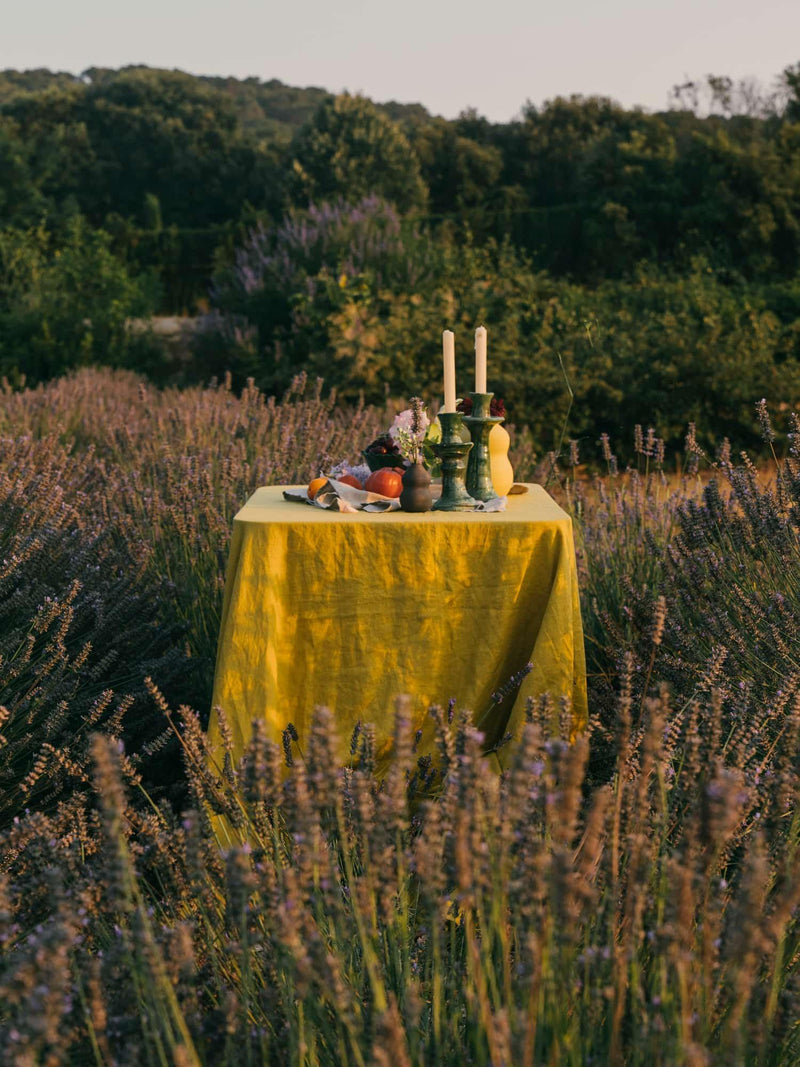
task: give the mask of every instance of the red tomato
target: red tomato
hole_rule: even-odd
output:
[[[371,474],[366,483],[365,487],[367,491],[372,492],[388,497],[396,498],[400,496],[403,487],[402,476],[397,470],[389,468],[383,468]]]

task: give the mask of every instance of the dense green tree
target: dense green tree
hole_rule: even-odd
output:
[[[452,122],[430,116],[421,105],[374,105],[364,98],[291,87],[275,80],[194,77],[174,70],[92,68],[80,75],[0,71],[0,226],[29,227],[43,219],[56,241],[63,239],[76,215],[113,234],[114,247],[133,269],[155,267],[164,282],[165,310],[187,310],[206,295],[213,266],[230,260],[247,226],[275,221],[287,206],[342,199],[352,203],[377,193],[401,210],[429,216],[440,239],[510,240],[537,268],[595,286],[605,279],[635,278],[643,262],[684,274],[699,253],[727,276],[778,284],[792,278],[800,265],[800,64],[786,68],[775,91],[762,90],[756,83],[716,76],[676,87],[673,109],[656,115],[622,107],[607,98],[574,96],[525,107],[519,120],[495,125],[471,109]]]
[[[604,127],[588,145],[576,173],[576,199],[581,205],[580,242],[577,249],[581,270],[574,272],[599,278],[630,272],[641,259],[651,261],[677,255],[675,230],[680,204],[680,191],[675,175],[676,144],[667,124],[654,116],[632,128],[626,138],[618,128]]]
[[[25,226],[33,224],[46,214],[47,203],[30,163],[30,152],[27,144],[20,138],[17,124],[0,114],[0,219],[13,226]]]
[[[420,160],[422,175],[430,192],[429,208],[433,214],[471,214],[490,205],[502,170],[502,155],[496,147],[482,144],[458,133],[455,125],[440,118],[421,127],[414,139],[414,147]]]
[[[238,217],[245,203],[279,203],[278,154],[274,148],[249,142],[239,129],[234,105],[228,96],[183,73],[132,69],[110,79],[98,75],[92,84],[17,96],[4,107],[4,114],[14,120],[30,154],[32,173],[55,211],[63,198],[74,197],[82,213],[97,226],[112,212],[144,223],[144,207],[148,194],[158,198],[165,223],[194,228],[221,223]]]
[[[792,121],[800,121],[800,62],[784,69],[781,78],[782,90],[786,98],[785,109],[785,117]]]
[[[5,115],[14,122],[27,149],[31,175],[42,196],[46,199],[49,218],[59,219],[63,214],[66,201],[74,202],[94,223],[102,220],[93,207],[91,189],[95,180],[97,160],[82,111],[86,89],[79,85],[73,85],[65,89],[52,86],[40,92],[18,95],[4,109]],[[14,220],[0,214],[0,223],[13,224]]]
[[[239,135],[234,106],[226,96],[179,72],[132,70],[108,83],[101,82],[88,90],[81,108],[95,156],[93,215],[103,217],[112,210],[140,219],[146,194],[158,197],[165,222],[186,226],[217,223],[238,215],[243,201],[252,195],[261,160],[258,151]]]
[[[539,206],[556,205],[578,199],[581,167],[584,157],[599,139],[610,134],[619,139],[628,139],[634,129],[647,119],[641,111],[627,111],[607,98],[574,96],[569,98],[557,98],[538,108],[529,104],[524,110],[523,122],[516,124],[513,140],[508,147],[506,162],[508,177],[528,191],[532,201]]]
[[[36,93],[52,88],[59,90],[68,90],[81,83],[81,78],[73,74],[62,72],[52,72],[44,67],[32,70],[20,71],[9,69],[0,71],[0,105],[15,97],[30,93]]]
[[[739,144],[724,130],[696,135],[677,163],[677,189],[683,203],[679,219],[685,245],[705,252],[714,263],[750,276],[792,275],[800,264],[800,128],[793,126],[781,129],[775,139],[760,137]]]
[[[371,194],[376,194],[393,203],[402,211],[420,207],[426,202],[427,191],[421,175],[419,161],[402,129],[363,97],[343,94],[321,104],[309,122],[303,126],[292,141],[289,192],[293,202],[302,205],[311,201],[341,198],[354,203]]]
[[[197,78],[177,72],[135,67],[118,70],[93,68],[78,77],[41,71],[0,72],[0,224],[28,225],[43,217],[57,230],[77,213],[120,234],[119,219],[129,219],[127,249],[141,261],[146,247],[157,258],[167,254],[176,271],[201,249],[197,273],[210,266],[216,241],[230,248],[230,228],[246,217],[277,216],[285,203],[343,196],[353,201],[377,191],[405,210],[427,202],[429,214],[455,233],[466,227],[480,239],[509,237],[542,268],[590,280],[630,274],[643,259],[682,270],[699,250],[718,266],[761,276],[789,277],[796,268],[797,172],[795,121],[800,111],[800,67],[787,67],[777,92],[768,93],[749,83],[716,76],[675,88],[676,109],[656,116],[623,108],[606,98],[560,97],[539,107],[528,105],[518,121],[498,125],[469,110],[453,122],[431,118],[420,105],[373,105],[366,100],[253,79]],[[166,238],[153,241],[152,208],[157,200]],[[304,122],[289,150],[287,138]],[[138,239],[137,226],[150,236]]]
[[[156,294],[152,279],[132,277],[121,260],[112,252],[109,234],[88,228],[79,216],[70,221],[65,235],[58,245],[42,226],[28,230],[0,230],[0,375],[16,380],[23,377],[32,384],[63,372],[73,366],[83,364],[140,365],[151,352],[146,338],[129,331],[129,319],[149,316],[153,312]]]

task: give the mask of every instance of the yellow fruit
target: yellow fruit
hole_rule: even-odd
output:
[[[496,424],[492,429],[489,435],[489,444],[491,477],[495,493],[499,496],[506,496],[514,481],[514,472],[508,457],[510,438],[508,433],[502,425]]]

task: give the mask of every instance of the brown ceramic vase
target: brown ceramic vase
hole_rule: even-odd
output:
[[[402,510],[414,513],[428,512],[432,508],[431,475],[421,462],[411,465],[403,475],[403,487],[399,499]]]

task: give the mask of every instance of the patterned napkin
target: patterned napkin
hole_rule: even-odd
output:
[[[382,512],[401,509],[399,500],[356,488],[333,479],[328,479],[312,500],[308,496],[307,490],[284,490],[283,494],[285,499],[296,502],[301,502],[325,509],[343,512],[355,512],[359,511]]]

